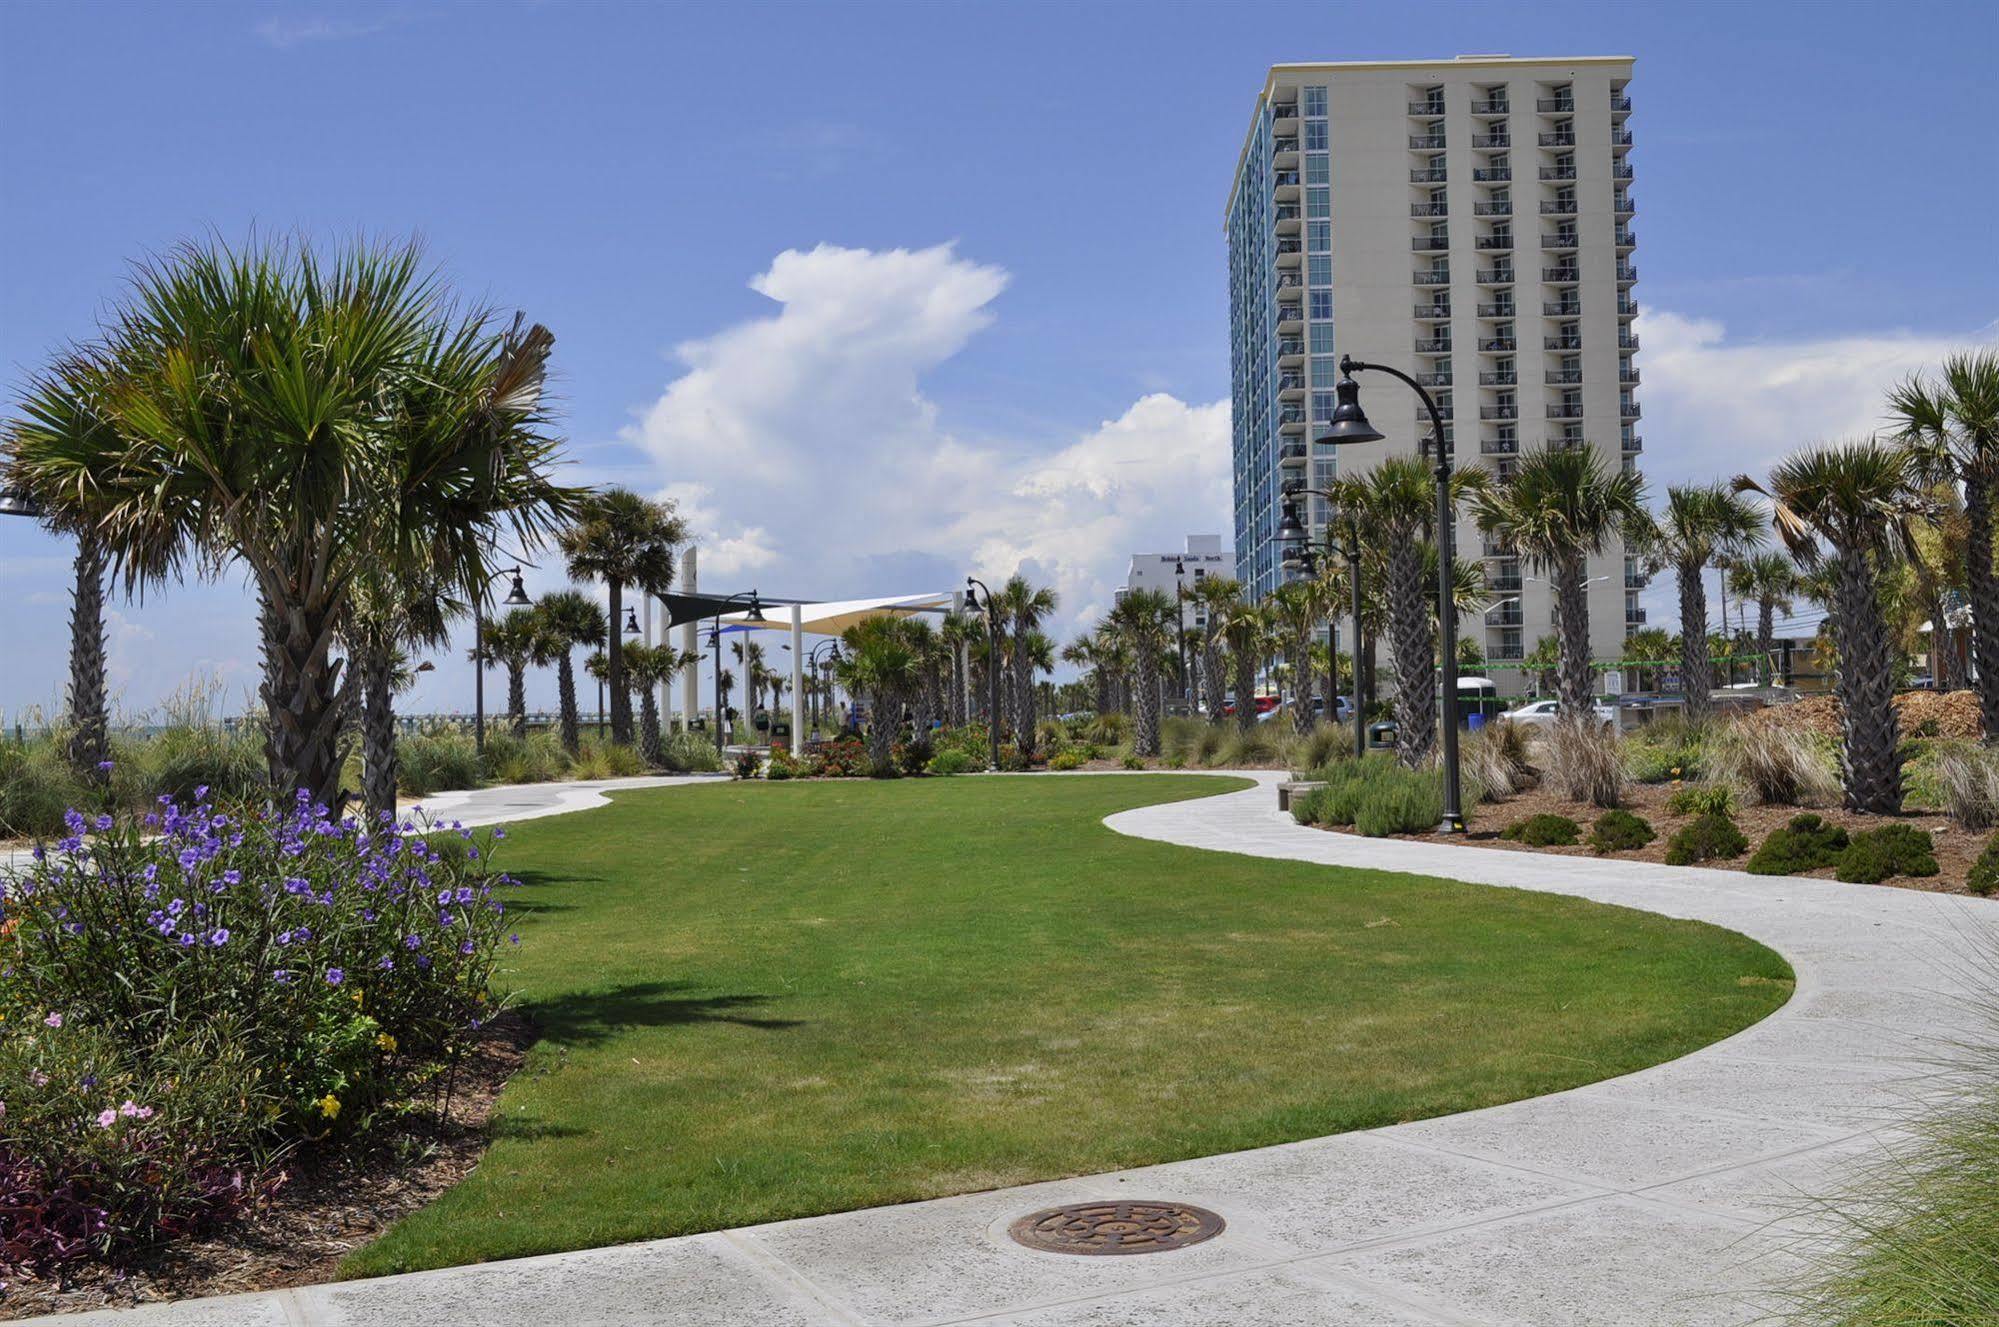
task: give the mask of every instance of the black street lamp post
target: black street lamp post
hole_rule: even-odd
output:
[[[1466,826],[1461,807],[1461,783],[1458,762],[1458,713],[1455,604],[1452,592],[1454,584],[1454,511],[1450,490],[1452,463],[1439,410],[1431,394],[1411,376],[1389,366],[1364,362],[1343,354],[1340,363],[1341,377],[1336,386],[1337,403],[1328,431],[1317,440],[1335,445],[1381,441],[1385,436],[1371,426],[1358,402],[1358,386],[1353,373],[1378,370],[1403,382],[1418,394],[1431,422],[1436,484],[1435,536],[1438,552],[1438,611],[1443,679],[1440,709],[1445,790],[1440,833],[1464,833]]]
[[[726,722],[723,702],[721,636],[721,614],[718,610],[713,620],[714,624],[709,638],[714,652],[714,678],[716,735],[715,739],[718,756],[725,753],[724,727]],[[761,608],[758,592],[754,589],[747,592],[739,592],[721,601],[723,607],[746,597],[750,603],[744,619],[749,622],[761,623],[766,620]]]
[[[482,601],[485,590],[502,577],[512,577],[512,586],[502,605],[510,607],[526,607],[533,602],[524,589],[522,567],[518,564],[508,569],[498,571],[484,578],[473,598],[473,609],[475,621],[475,749],[483,755],[485,736],[485,717],[483,694],[483,681],[487,660],[484,649],[484,622]]]
[[[1353,691],[1354,739],[1356,759],[1364,757],[1366,749],[1366,702],[1361,683],[1361,615],[1362,611],[1361,552],[1358,523],[1350,516],[1345,540],[1336,543],[1328,527],[1325,553],[1343,555],[1348,565],[1353,625]],[[1295,483],[1287,484],[1277,538],[1285,546],[1284,564],[1311,573],[1315,556],[1306,527],[1299,521],[1295,498],[1303,493],[1334,500],[1333,493]],[[1328,639],[1331,670],[1337,677],[1337,645],[1329,622]],[[1336,710],[1337,698],[1336,692],[1328,701],[1329,710]]]
[[[988,634],[988,657],[986,663],[988,678],[988,709],[987,718],[990,740],[989,772],[998,772],[999,765],[999,655],[997,606],[990,590],[981,580],[967,576],[967,605],[977,612],[981,606],[979,595],[983,594],[983,607],[987,618]]]
[[[812,735],[817,738],[821,722],[825,714],[826,688],[819,679],[822,662],[820,655],[821,649],[831,649],[822,663],[828,672],[841,661],[838,640],[827,640],[820,642],[809,651],[804,676],[812,686],[810,698],[812,708],[810,720]]]

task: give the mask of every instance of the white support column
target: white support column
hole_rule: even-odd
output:
[[[804,718],[804,649],[802,625],[802,605],[790,605],[791,683],[792,688],[791,739],[791,750],[795,753],[802,747],[805,735]]]
[[[970,643],[961,639],[954,647],[956,653],[961,690],[961,705],[967,724],[976,718],[975,689],[972,677]],[[962,590],[953,591],[952,604],[952,613],[954,617],[963,615],[965,608],[966,592]]]
[[[682,624],[680,647],[684,655],[693,655],[696,661],[682,671],[682,730],[691,731],[698,715],[700,691],[700,679],[698,622],[690,621]],[[690,545],[683,556],[681,581],[685,592],[691,595],[698,593],[697,549]]]

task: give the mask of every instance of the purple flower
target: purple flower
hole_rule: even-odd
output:
[[[222,879],[225,884],[233,886],[239,884],[241,880],[241,871],[234,869],[223,871]]]
[[[406,949],[411,950],[416,950],[421,946],[422,942],[421,937],[415,933],[408,933],[403,942]]]
[[[108,760],[104,760],[97,763],[96,768],[100,773],[109,773],[115,768],[115,762]]]
[[[294,975],[288,970],[278,969],[272,972],[272,979],[276,984],[286,985],[290,984]]]
[[[117,1122],[118,1114],[115,1109],[107,1108],[96,1116],[96,1123],[102,1129],[109,1129]]]
[[[376,965],[379,970],[393,970],[394,966],[393,959],[387,955],[383,955],[378,961]]]
[[[325,980],[329,986],[340,986],[344,980],[344,971],[339,968],[329,968],[325,975]]]
[[[475,945],[470,939],[461,944],[459,951],[461,954],[470,955],[475,952]]]
[[[46,1016],[43,1021],[45,1025],[51,1028],[61,1028],[63,1025],[63,1015],[59,1012],[53,1012]]]
[[[198,804],[205,800],[209,791],[209,785],[198,785],[194,791],[194,799]]]
[[[209,934],[209,944],[214,947],[219,947],[227,943],[230,937],[230,932],[225,928],[217,928]]]
[[[97,831],[101,832],[110,830],[114,825],[113,817],[108,814],[101,814],[94,820],[94,826]]]

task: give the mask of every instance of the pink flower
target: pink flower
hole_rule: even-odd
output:
[[[44,1020],[45,1025],[51,1028],[61,1028],[63,1025],[63,1016],[58,1012],[53,1012],[46,1016]]]
[[[138,1108],[135,1113],[137,1118],[142,1120],[151,1118],[154,1113],[154,1108],[147,1106]]]
[[[114,1125],[118,1117],[117,1110],[107,1108],[95,1118],[99,1128],[108,1129]]]
[[[38,1087],[45,1086],[49,1080],[47,1074],[39,1070],[31,1071],[30,1079],[33,1085]]]
[[[118,1114],[127,1118],[138,1116],[139,1108],[135,1102],[128,1098],[118,1109]]]

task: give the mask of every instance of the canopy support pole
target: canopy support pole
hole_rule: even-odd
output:
[[[804,683],[803,605],[793,604],[790,608],[791,680],[792,693],[790,749],[796,754],[802,747],[805,735],[804,720],[805,687]]]

